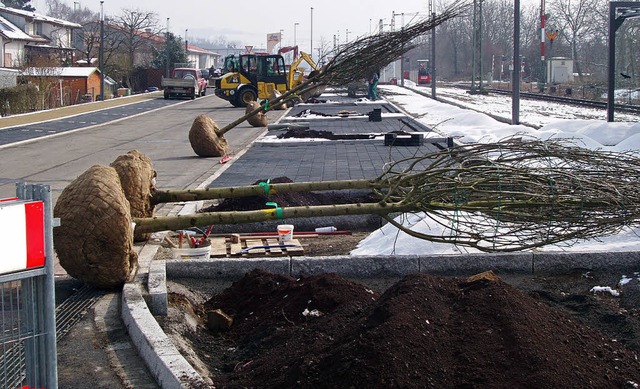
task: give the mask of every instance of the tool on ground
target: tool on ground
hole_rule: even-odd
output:
[[[276,245],[263,245],[253,246],[245,248],[234,254],[241,254],[250,252],[251,250],[262,249],[280,248],[289,247],[302,247],[302,246],[295,244],[280,244]]]

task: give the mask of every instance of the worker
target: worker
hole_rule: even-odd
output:
[[[368,99],[374,101],[378,99],[377,92],[377,86],[379,79],[379,71],[374,71],[369,80],[368,97]]]

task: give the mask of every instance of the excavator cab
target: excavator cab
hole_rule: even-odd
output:
[[[303,70],[298,68],[302,60],[308,61],[314,70],[318,70],[317,66],[307,54],[301,53],[288,70],[283,56],[279,54],[272,55],[260,54],[244,54],[237,57],[237,66],[235,72],[229,72],[216,81],[216,95],[231,102],[235,107],[245,107],[249,102],[269,98],[274,90],[284,93],[298,85],[303,81]]]

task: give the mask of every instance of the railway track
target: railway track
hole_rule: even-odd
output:
[[[607,102],[605,101],[588,99],[582,99],[573,97],[552,95],[539,93],[520,91],[520,97],[522,98],[541,101],[545,101],[577,106],[606,110],[607,108]],[[622,112],[632,114],[640,114],[640,105],[615,103],[614,108],[616,112]],[[490,93],[510,96],[513,93],[509,90],[506,90],[494,88],[485,88],[486,93]],[[470,87],[463,86],[458,84],[450,84],[446,87],[470,90]]]
[[[607,102],[587,99],[581,99],[563,96],[558,96],[527,92],[520,92],[520,97],[531,99],[544,101],[555,102],[566,104],[599,109],[607,109]],[[638,105],[616,103],[614,106],[615,111],[636,114],[640,114],[640,106]],[[493,93],[505,95],[512,95],[511,91],[490,88],[485,89],[490,93]]]

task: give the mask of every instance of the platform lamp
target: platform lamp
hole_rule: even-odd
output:
[[[104,12],[103,7],[104,1],[102,0],[100,2],[101,11],[100,9],[100,49],[99,53],[100,77],[100,100],[104,102]]]
[[[310,21],[310,54],[313,58],[313,12],[314,8],[312,7],[310,7],[311,14]]]

